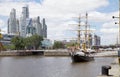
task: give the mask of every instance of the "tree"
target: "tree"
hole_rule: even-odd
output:
[[[11,39],[11,43],[15,46],[15,49],[20,50],[25,48],[25,43],[24,38],[20,37],[15,37]]]
[[[43,37],[36,34],[30,37],[28,37],[25,39],[26,45],[26,47],[32,49],[30,48],[34,49],[38,49],[39,47],[39,45],[40,47],[42,43],[41,42],[43,39]]]
[[[26,37],[28,38],[25,38],[26,49],[32,49],[32,39],[30,37]]]
[[[64,48],[64,46],[62,42],[57,41],[55,42],[54,43],[53,48],[55,49]]]
[[[16,47],[12,44],[8,45],[4,45],[5,49],[12,50],[16,49],[14,48]]]
[[[44,38],[38,35],[33,35],[33,36],[25,38],[20,37],[16,37],[12,38],[11,42],[15,47],[15,49],[19,49],[19,50],[27,48],[28,49],[38,49],[39,47],[42,43],[41,42],[43,39]]]

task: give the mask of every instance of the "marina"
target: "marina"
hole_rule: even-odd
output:
[[[88,1],[82,0],[66,0],[62,1],[58,0],[21,0],[23,1],[15,0],[5,0],[0,2],[0,6],[1,4],[0,11],[0,77],[120,77],[120,0],[86,0]]]

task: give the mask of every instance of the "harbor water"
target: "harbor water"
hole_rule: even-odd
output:
[[[95,76],[100,75],[101,70],[101,66],[104,65],[110,65],[112,63],[115,58],[116,57],[99,57],[95,58],[95,60],[90,62],[74,63],[73,64],[70,57],[53,57],[37,56],[21,56],[19,57],[0,57],[0,77],[97,77]]]

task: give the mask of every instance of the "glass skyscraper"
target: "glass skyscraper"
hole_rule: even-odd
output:
[[[19,36],[24,37],[32,36],[32,35],[36,34],[42,36],[44,37],[42,38],[47,38],[47,26],[45,21],[45,17],[42,21],[41,23],[40,21],[40,17],[39,16],[34,18],[29,18],[29,8],[26,4],[26,6],[22,7],[22,12],[19,20],[20,21],[16,20],[16,10],[14,9],[13,8],[10,14],[10,17],[8,21],[8,33],[19,33]]]
[[[22,13],[20,18],[19,25],[20,36],[25,37],[26,37],[26,26],[27,28],[26,20],[29,19],[29,9],[27,5],[23,7],[22,8]]]
[[[8,20],[8,33],[11,34],[16,34],[18,31],[17,27],[18,29],[18,25],[16,17],[16,10],[13,8],[10,13],[10,16]]]

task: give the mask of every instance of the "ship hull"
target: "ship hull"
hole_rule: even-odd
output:
[[[72,62],[87,62],[95,60],[94,59],[94,57],[82,55],[76,54],[72,55],[71,54]]]

